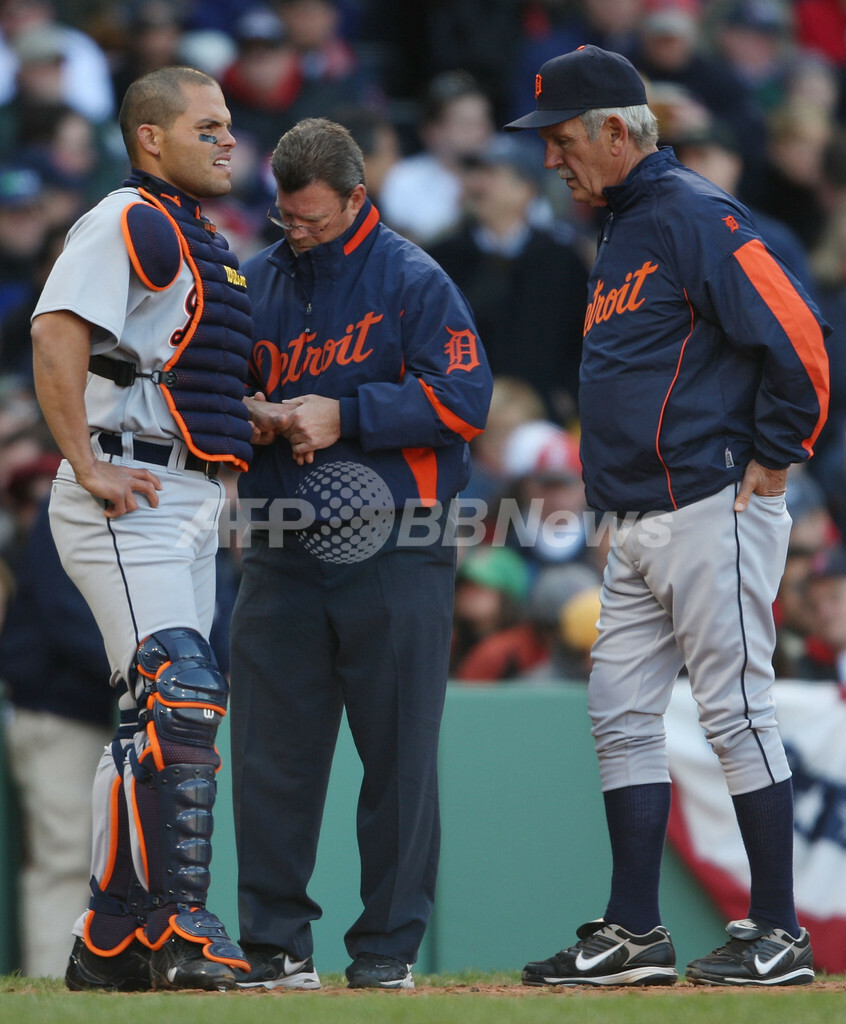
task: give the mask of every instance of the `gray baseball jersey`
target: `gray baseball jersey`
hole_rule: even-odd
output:
[[[195,280],[185,260],[175,282],[166,289],[153,292],[134,272],[122,229],[121,213],[128,204],[143,201],[135,189],[123,187],[109,194],[70,229],[64,248],[40,296],[33,315],[62,310],[70,311],[94,325],[91,354],[109,353],[116,358],[133,362],[140,371],[148,373],[162,366],[175,353],[174,341],[190,322]],[[157,384],[142,378],[133,387],[121,388],[109,379],[90,374],[84,395],[90,431],[129,432],[142,439],[180,438],[180,431]]]

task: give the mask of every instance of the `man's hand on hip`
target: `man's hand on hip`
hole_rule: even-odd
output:
[[[747,506],[753,493],[763,496],[776,496],[785,494],[788,469],[771,470],[766,468],[758,463],[753,459],[747,465],[734,506],[735,512],[743,512]]]

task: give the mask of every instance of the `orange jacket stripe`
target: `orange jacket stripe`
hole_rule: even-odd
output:
[[[656,435],[656,453],[664,469],[666,475],[668,491],[673,509],[678,508],[673,494],[671,475],[668,467],[662,456],[660,448],[660,438],[665,410],[680,372],[686,347],[693,331],[694,319],[694,313],[686,292],[685,297],[688,302],[691,316],[691,324],[690,329],[681,346],[674,376],[663,401]]]
[[[367,235],[371,232],[381,218],[375,206],[371,206],[370,212],[354,235],[348,241],[344,246],[344,254],[349,255],[359,246]]]
[[[801,445],[811,454],[816,440],[827,418],[829,401],[828,357],[825,350],[823,333],[814,315],[800,296],[782,269],[767,251],[762,242],[756,239],[744,244],[734,254],[752,284],[784,330],[807,373],[816,393],[820,408],[820,414],[815,427],[810,436]]]
[[[459,417],[440,402],[431,386],[418,377],[420,385],[442,422],[450,429],[461,436],[465,441],[469,441],[482,432],[482,428],[476,428]]]
[[[437,502],[437,477],[438,473],[437,458],[433,449],[429,448],[403,448],[402,453],[414,476],[421,502],[424,507],[433,507]]]

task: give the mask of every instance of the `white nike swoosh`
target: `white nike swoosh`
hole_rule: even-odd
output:
[[[288,975],[294,974],[302,968],[306,961],[297,962],[293,961],[287,954],[283,958],[282,967],[283,965],[283,974]]]
[[[773,969],[790,951],[790,947],[785,947],[770,959],[766,961],[762,961],[759,955],[756,955],[754,961],[756,969],[760,975],[768,975]]]
[[[600,964],[618,950],[624,947],[625,943],[621,942],[616,945],[592,957],[586,957],[582,950],[578,954],[575,961],[576,969],[582,971],[588,971]]]

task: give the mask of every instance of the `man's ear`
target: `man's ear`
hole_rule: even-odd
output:
[[[350,194],[348,202],[356,215],[357,215],[364,203],[367,193],[365,185],[357,184]]]
[[[613,155],[619,155],[623,148],[628,138],[628,127],[624,120],[617,115],[611,115],[606,119],[605,126],[609,140],[610,148]]]
[[[139,146],[141,150],[155,156],[160,155],[160,149],[161,129],[158,125],[148,124],[143,124],[138,127],[136,134]]]

